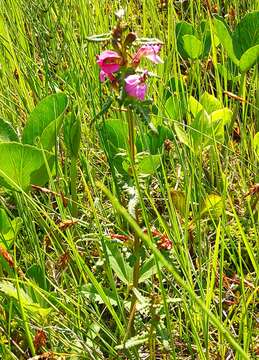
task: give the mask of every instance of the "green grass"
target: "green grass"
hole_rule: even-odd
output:
[[[184,20],[198,27],[202,20],[209,18],[205,0],[182,2],[147,0],[130,1],[48,0],[1,0],[0,7],[0,116],[11,123],[20,133],[30,112],[41,99],[59,89],[69,96],[69,110],[77,109],[81,125],[81,143],[78,161],[71,157],[65,146],[62,130],[57,140],[56,155],[56,173],[46,185],[50,193],[34,190],[28,193],[0,189],[0,204],[11,218],[20,217],[24,222],[9,252],[15,261],[13,267],[0,255],[0,359],[25,359],[48,352],[45,358],[64,359],[256,359],[258,355],[259,223],[258,194],[245,196],[251,187],[258,182],[258,158],[253,148],[253,139],[258,127],[258,65],[248,72],[242,89],[240,76],[235,82],[227,80],[227,74],[220,75],[219,65],[227,62],[227,56],[223,47],[213,45],[208,59],[188,61],[182,59],[177,50],[174,29],[176,23]],[[113,13],[121,6],[126,6],[129,28],[137,32],[139,37],[156,37],[164,42],[161,54],[165,64],[148,67],[159,76],[150,83],[149,93],[157,109],[151,120],[156,126],[166,123],[173,133],[168,149],[163,148],[161,165],[149,179],[138,178],[133,165],[133,175],[129,183],[139,195],[136,221],[129,214],[130,197],[121,179],[116,176],[113,159],[105,149],[100,126],[111,117],[126,121],[125,113],[113,105],[99,120],[94,120],[107,98],[108,88],[100,83],[96,56],[106,46],[87,41],[87,36],[109,32],[116,23]],[[235,125],[240,131],[240,139],[233,139],[231,129],[226,129],[224,145],[214,140],[210,147],[196,154],[181,142],[175,132],[175,122],[183,127],[182,121],[171,117],[165,106],[167,97],[179,95],[179,87],[183,88],[186,98],[191,95],[198,99],[206,91],[221,100],[226,107],[237,112]],[[212,1],[206,1],[226,15],[235,9],[235,18],[225,17],[232,29],[248,11],[259,10],[257,1]],[[141,244],[140,268],[150,260],[152,271],[134,290],[129,273],[136,263],[131,244],[138,238]],[[204,212],[203,204],[209,194],[221,195],[222,212],[218,216],[212,208]],[[172,241],[172,250],[160,252],[152,232],[154,227]],[[135,121],[142,143],[149,128],[136,116]],[[126,235],[130,239],[126,243],[112,240],[110,234]],[[227,95],[226,91],[246,98],[237,109],[237,100]],[[176,89],[168,88],[168,81],[174,77],[178,80]],[[193,128],[190,112],[186,116],[186,128]],[[41,347],[37,343],[41,328],[44,332]],[[136,311],[131,311],[132,298],[136,300]],[[65,221],[73,224],[65,228]]]

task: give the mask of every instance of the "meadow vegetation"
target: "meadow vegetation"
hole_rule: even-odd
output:
[[[127,0],[30,0],[0,0],[0,359],[151,359],[257,359],[259,355],[259,31],[259,3],[255,0]]]

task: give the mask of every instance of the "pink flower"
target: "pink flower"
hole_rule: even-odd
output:
[[[158,56],[158,54],[161,48],[161,45],[157,44],[155,45],[145,45],[141,46],[137,52],[135,54],[132,61],[134,65],[138,65],[142,57],[145,57],[152,61],[154,64],[163,63],[162,59]]]
[[[100,66],[101,70],[100,77],[101,81],[104,81],[105,77],[110,75],[113,73],[118,71],[120,67],[121,61],[122,60],[120,56],[117,52],[109,50],[105,50],[101,54],[97,56],[97,64]]]
[[[138,75],[136,74],[127,76],[125,79],[126,84],[125,89],[126,93],[130,96],[134,97],[142,101],[144,100],[146,94],[147,88],[147,84],[146,86],[145,82],[147,75],[147,71],[145,71],[142,75]]]
[[[100,76],[100,81],[103,82],[104,82],[106,78],[110,78],[109,79],[111,82],[115,80],[115,78],[112,73],[107,73],[102,70],[100,72],[99,78]]]

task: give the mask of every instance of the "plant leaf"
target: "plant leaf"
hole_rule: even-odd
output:
[[[138,173],[148,175],[153,175],[160,166],[161,164],[161,156],[160,154],[152,155],[148,154],[141,160],[137,167],[137,169]]]
[[[51,169],[54,161],[54,156],[47,152],[39,149],[30,145],[24,145],[20,143],[12,142],[0,143],[0,184],[8,188],[20,191],[21,189],[28,192],[31,184],[42,186],[48,181],[48,172],[46,167],[45,158]]]
[[[189,148],[193,148],[191,146],[191,142],[188,135],[188,131],[187,133],[183,128],[183,125],[182,125],[175,123],[174,126],[175,132],[177,136],[179,141],[184,144],[188,146]]]
[[[68,150],[72,156],[77,157],[79,152],[81,135],[81,123],[79,119],[75,114],[76,113],[72,112],[66,116],[64,123],[64,141],[66,146]]]
[[[33,302],[33,301],[29,295],[21,288],[20,289],[20,300],[22,304],[22,305],[26,310],[34,315],[39,316],[43,319],[47,317],[52,310],[51,308],[43,308],[37,303]],[[1,281],[0,284],[0,292],[4,293],[7,296],[13,298],[17,301],[18,301],[18,297],[17,290],[11,282],[7,281]]]
[[[203,48],[202,43],[196,36],[192,35],[184,35],[183,38],[183,45],[185,52],[189,55],[187,56],[193,60],[197,59],[201,56]]]
[[[256,11],[246,14],[238,24],[232,36],[233,42],[233,46],[235,54],[238,59],[241,59],[242,55],[249,49],[254,46],[259,45],[259,11]]]
[[[183,35],[196,35],[196,32],[192,24],[183,21],[176,24],[175,33],[175,34],[177,41],[177,49],[180,54],[184,59],[188,59],[188,55],[185,50],[184,47]]]
[[[28,144],[33,145],[39,143],[46,149],[49,150],[55,145],[56,139],[63,120],[62,116],[67,107],[68,103],[68,99],[66,95],[62,93],[56,93],[48,96],[38,103],[37,105],[30,114],[23,132],[22,141],[24,144]]]
[[[4,142],[13,141],[19,142],[19,140],[18,136],[10,123],[1,118],[0,119],[0,142]]]
[[[205,199],[202,205],[201,215],[209,214],[210,217],[214,219],[215,219],[219,218],[222,214],[224,209],[224,204],[221,196],[216,194],[209,194]]]
[[[254,139],[253,144],[256,155],[259,157],[259,132],[257,132],[254,137]]]
[[[140,270],[140,272],[139,283],[143,282],[148,279],[157,272],[157,267],[154,260],[154,256],[153,255],[147,259],[142,266]]]
[[[200,103],[206,111],[209,115],[210,114],[213,112],[222,108],[222,105],[220,101],[215,97],[207,92],[204,92],[200,99]]]
[[[89,285],[83,285],[80,292],[81,295],[86,296],[86,298],[90,301],[91,301],[101,304],[105,304],[105,302],[92,284],[87,284]],[[117,301],[115,296],[111,290],[103,288],[103,292],[104,291],[112,306],[116,306],[117,305]]]
[[[214,23],[216,31],[217,36],[219,39],[221,43],[226,50],[231,60],[237,65],[239,65],[239,61],[235,54],[234,50],[233,43],[230,31],[227,26],[225,22],[221,19],[217,17],[218,18],[214,18]]]
[[[255,46],[250,48],[242,54],[241,58],[240,59],[240,68],[241,72],[246,72],[255,64],[259,62],[259,45],[257,45]],[[259,37],[259,34],[258,35]]]
[[[211,113],[210,115],[212,123],[213,122],[215,122],[222,119],[223,125],[227,125],[231,120],[233,115],[233,113],[230,109],[226,108],[221,108],[223,109],[220,109]]]
[[[193,116],[196,117],[198,114],[199,113],[203,110],[203,106],[192,96],[190,96],[188,102],[189,108]]]
[[[186,113],[186,107],[184,101],[181,96],[172,96],[168,98],[165,105],[166,115],[171,118],[170,119],[179,121],[183,119]]]

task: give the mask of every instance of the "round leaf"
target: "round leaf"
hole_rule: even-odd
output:
[[[48,172],[46,166],[46,161],[48,161],[50,169],[52,167],[54,156],[35,147],[14,142],[10,142],[6,143],[0,143],[0,184],[4,186],[18,191],[22,190],[27,191],[30,189],[30,185],[33,184],[41,186],[45,184],[48,179]]]
[[[178,51],[180,54],[184,59],[188,59],[188,55],[185,50],[184,47],[183,36],[188,34],[189,35],[195,35],[196,33],[196,32],[193,26],[190,24],[186,22],[183,21],[176,24],[176,26],[175,33],[177,41],[177,47]]]
[[[66,95],[62,93],[58,93],[46,97],[37,105],[31,113],[28,119],[23,133],[22,140],[23,144],[30,144],[32,145],[40,142],[45,149],[50,149],[54,146],[58,132],[62,124],[62,115],[66,109],[68,104],[68,99]]]
[[[226,50],[231,60],[237,65],[239,64],[239,62],[235,54],[233,46],[233,43],[230,31],[227,26],[223,19],[217,18],[215,18],[214,21],[217,37],[218,37],[221,43]]]
[[[241,72],[247,72],[255,63],[259,62],[259,45],[257,45],[255,46],[250,48],[241,56],[240,63],[240,68]]]
[[[240,60],[241,56],[250,48],[259,45],[259,11],[255,11],[245,15],[243,19],[240,21],[235,30],[232,37],[233,41],[233,46],[236,57]]]
[[[202,53],[203,48],[202,43],[196,36],[192,35],[184,35],[183,38],[183,45],[184,49],[188,55],[188,57],[194,60],[199,58]]]

